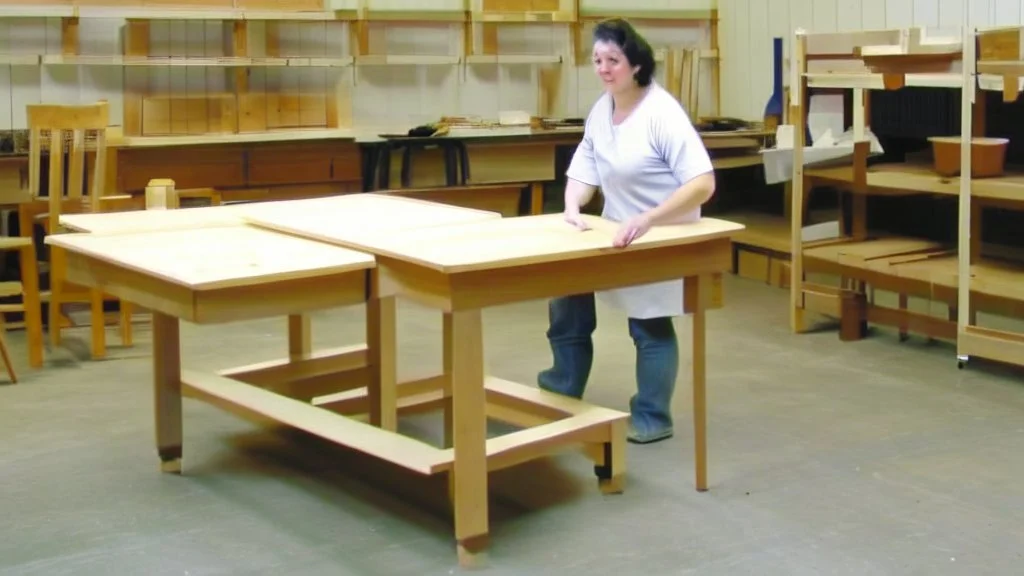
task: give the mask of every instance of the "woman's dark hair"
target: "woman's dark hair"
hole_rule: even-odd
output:
[[[629,22],[620,18],[611,18],[600,22],[596,25],[593,34],[594,41],[610,42],[616,44],[624,53],[630,65],[639,67],[638,71],[634,74],[634,78],[641,87],[646,87],[651,83],[655,70],[654,51],[644,37],[637,32]]]

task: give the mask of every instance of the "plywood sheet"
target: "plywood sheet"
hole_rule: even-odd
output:
[[[592,229],[582,232],[564,222],[561,213],[514,218],[492,219],[455,225],[433,227],[356,237],[347,233],[343,227],[335,227],[329,235],[320,233],[320,238],[440,270],[447,273],[496,268],[585,257],[622,249],[613,247],[612,242],[619,227],[617,223],[592,216],[584,217]],[[717,219],[705,218],[697,223],[653,228],[626,250],[637,250],[662,246],[688,244],[718,238],[728,237],[743,229],[742,225]],[[302,234],[300,225],[292,230]]]
[[[417,228],[453,225],[484,220],[501,219],[501,213],[448,205],[411,198],[368,193],[299,200],[245,204],[244,219],[256,225],[344,246],[357,246],[374,239]]]
[[[195,290],[204,290],[255,285],[278,281],[314,277],[372,268],[376,261],[371,255],[340,247],[248,226],[164,230],[115,235],[73,234],[50,235],[46,243],[65,248],[70,252],[82,254]]]

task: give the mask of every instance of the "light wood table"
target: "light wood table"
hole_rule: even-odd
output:
[[[265,370],[246,374],[254,386],[224,376],[182,370],[180,360],[179,320],[202,324],[221,323],[296,314],[366,302],[366,272],[374,266],[374,258],[368,254],[245,226],[144,231],[130,234],[64,234],[47,236],[46,243],[66,249],[68,278],[145,307],[153,312],[153,366],[157,449],[163,471],[180,472],[182,453],[182,389],[275,419],[319,435],[331,435],[354,430],[364,438],[373,439],[373,426],[328,420],[318,414],[318,409],[301,401],[306,396],[326,391],[323,384],[302,382],[320,362],[346,363],[358,366],[366,353],[364,347],[334,354],[278,363]]]
[[[484,374],[481,310],[489,306],[678,278],[686,281],[685,309],[693,315],[693,382],[697,489],[706,491],[705,388],[705,310],[718,304],[721,274],[731,268],[731,236],[743,226],[711,218],[689,225],[654,228],[626,250],[610,246],[618,225],[593,216],[587,219],[593,229],[581,233],[563,222],[561,215],[529,216],[358,237],[324,219],[313,221],[301,213],[278,210],[249,219],[253,224],[375,254],[378,298],[406,297],[443,311],[444,377],[438,380],[398,386],[397,396],[405,401],[399,406],[395,399],[374,403],[382,421],[393,420],[398,409],[422,409],[421,402],[445,409],[446,439],[454,445],[450,451],[423,452],[425,470],[452,468],[455,531],[461,561],[470,562],[488,546],[488,472],[540,456],[562,446],[583,444],[595,467],[603,490],[621,491],[625,466],[625,432],[627,415]],[[488,415],[526,427],[519,431],[489,440],[485,436]],[[363,400],[356,394],[332,407],[339,411],[350,410],[343,403]]]

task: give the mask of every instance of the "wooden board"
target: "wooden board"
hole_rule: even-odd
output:
[[[221,227],[245,224],[241,214],[247,205],[237,205],[185,208],[170,210],[142,210],[123,212],[74,214],[61,214],[59,224],[75,231],[102,234],[118,234],[162,230],[215,227]]]
[[[121,267],[195,290],[210,290],[230,287],[255,285],[277,281],[312,277],[373,268],[376,261],[371,255],[331,245],[248,226],[153,231],[118,235],[60,234],[47,236],[46,243]]]
[[[341,226],[322,227],[315,229],[299,220],[286,218],[279,213],[254,220],[260,225],[304,235],[426,266],[447,273],[497,268],[581,258],[613,251],[630,250],[696,243],[730,236],[743,229],[742,225],[717,219],[705,218],[693,224],[656,227],[625,249],[614,248],[611,243],[620,224],[592,216],[583,216],[592,229],[582,232],[565,223],[561,214],[556,214],[487,220],[465,224],[426,228],[386,234],[369,234],[357,237]]]
[[[367,193],[309,199],[247,204],[242,211],[243,217],[247,222],[263,227],[340,245],[357,246],[373,238],[389,237],[398,232],[416,228],[452,225],[502,218],[501,213],[455,206],[406,197]]]

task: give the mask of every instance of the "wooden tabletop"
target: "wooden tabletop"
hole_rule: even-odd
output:
[[[62,226],[75,231],[102,234],[114,234],[161,230],[228,226],[233,225],[244,225],[242,215],[247,206],[242,204],[220,206],[185,208],[170,210],[140,210],[121,212],[70,214],[62,214],[59,221]]]
[[[368,254],[328,244],[248,226],[230,226],[138,232],[128,235],[61,234],[47,236],[46,243],[65,248],[68,252],[81,254],[195,290],[206,290],[258,284],[369,269],[375,266],[375,258]]]
[[[458,207],[405,197],[358,193],[353,194],[307,199],[232,204],[220,206],[185,208],[170,210],[154,210],[60,215],[60,223],[73,231],[103,234],[113,234],[189,228],[221,227],[246,224],[249,219],[260,220],[274,215],[273,221],[282,223],[282,228],[287,231],[296,226],[313,229],[343,226],[352,233],[361,235],[426,225],[456,223],[501,217],[500,213]]]
[[[367,193],[299,200],[247,204],[243,212],[244,219],[254,225],[353,248],[372,242],[376,238],[387,237],[416,228],[454,225],[485,220],[501,220],[501,213],[455,206],[406,197]]]
[[[488,219],[472,222],[394,231],[387,234],[355,235],[343,226],[311,226],[295,218],[287,227],[290,232],[414,263],[449,273],[488,269],[580,258],[620,250],[640,250],[663,246],[695,243],[730,236],[745,227],[736,223],[710,218],[691,224],[655,227],[626,249],[612,247],[612,242],[620,224],[592,216],[583,216],[591,227],[589,231],[580,231],[565,223],[561,213],[513,218]],[[280,217],[270,216],[261,224],[282,229]]]

